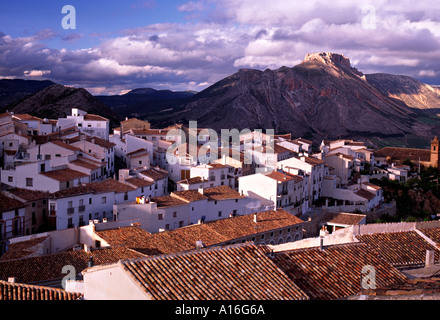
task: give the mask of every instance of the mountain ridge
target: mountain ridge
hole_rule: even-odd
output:
[[[215,130],[226,128],[273,129],[278,133],[288,133],[317,141],[324,139],[351,138],[365,140],[398,139],[405,141],[409,137],[420,137],[420,144],[426,144],[432,136],[439,133],[440,122],[433,118],[429,124],[419,118],[429,116],[421,106],[410,107],[401,99],[378,89],[380,82],[367,81],[372,78],[351,66],[349,59],[339,53],[309,53],[301,63],[291,68],[284,66],[275,70],[241,69],[193,96],[188,102],[176,107],[158,123],[163,126],[174,122],[196,120],[200,127],[209,127]],[[438,98],[440,104],[440,94]]]

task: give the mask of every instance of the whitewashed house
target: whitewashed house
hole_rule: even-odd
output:
[[[77,108],[72,108],[72,114],[64,118],[59,118],[56,126],[60,129],[64,129],[72,126],[73,125],[77,127],[80,131],[88,135],[92,136],[96,136],[105,140],[109,140],[109,120],[106,118],[97,115],[89,114],[86,112]]]
[[[308,178],[306,201],[309,201],[309,207],[312,202],[318,200],[321,195],[322,191],[322,182],[325,175],[327,174],[325,164],[323,160],[313,157],[301,155],[297,157],[292,157],[286,160],[278,161],[277,166],[278,169],[295,174],[299,174],[303,176],[307,176]]]
[[[114,205],[114,213],[118,220],[138,219],[143,229],[149,232],[157,232],[165,230],[169,230],[205,221],[210,221],[229,217],[237,215],[250,214],[257,211],[254,209],[260,207],[259,201],[248,197],[242,196],[236,191],[226,186],[222,186],[204,189],[175,192],[168,195],[150,199],[144,198],[135,201]]]
[[[6,251],[7,241],[14,237],[18,237],[24,235],[25,208],[27,206],[20,201],[9,197],[1,193],[0,194],[0,256]]]
[[[308,189],[308,179],[303,177],[286,172],[278,171],[272,171],[245,176],[239,178],[239,190],[240,194],[256,199],[260,200],[262,207],[267,208],[282,209],[295,215],[300,215],[308,210],[308,202],[306,200]]]
[[[129,201],[134,201],[139,194],[138,188],[126,184],[113,179],[109,179],[99,182],[84,184],[68,189],[56,192],[52,194],[48,201],[49,209],[49,222],[51,229],[57,230],[82,226],[92,221],[113,220],[113,205]]]

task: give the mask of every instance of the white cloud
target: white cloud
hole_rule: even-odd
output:
[[[376,70],[422,77],[431,77],[440,84],[440,75],[433,70],[440,70],[440,20],[439,6],[436,0],[418,3],[416,9],[410,0],[402,0],[397,3],[386,0],[357,1],[335,0],[331,2],[321,0],[299,1],[271,0],[269,6],[267,0],[224,0],[220,2],[210,0],[188,1],[177,9],[183,12],[207,11],[205,19],[195,23],[160,23],[124,30],[112,38],[108,37],[93,47],[75,50],[49,48],[40,41],[46,38],[55,36],[53,32],[39,32],[34,36],[15,38],[0,33],[0,75],[12,77],[21,76],[49,76],[55,81],[80,85],[101,92],[105,88],[113,92],[140,86],[168,86],[172,89],[200,88],[226,77],[240,68],[276,69],[284,65],[290,67],[300,63],[307,52],[331,51],[345,54],[362,71]],[[370,4],[376,13],[376,30],[367,30],[362,27],[362,21],[365,16],[361,8]]]

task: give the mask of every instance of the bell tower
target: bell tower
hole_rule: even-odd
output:
[[[436,135],[433,140],[431,142],[431,153],[430,158],[431,166],[437,168],[438,168],[439,164],[439,151],[440,143]]]

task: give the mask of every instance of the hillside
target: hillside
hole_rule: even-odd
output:
[[[89,113],[100,115],[109,119],[112,126],[117,126],[120,120],[120,116],[84,89],[69,87],[58,84],[54,84],[41,90],[13,106],[10,110],[16,113],[26,113],[43,118],[56,119],[60,117],[65,117],[71,114],[71,109],[75,107],[83,110]]]
[[[196,120],[199,127],[208,127],[218,130],[225,128],[273,129],[278,133],[290,133],[294,136],[308,138],[318,142],[322,139],[353,138],[376,144],[388,140],[406,145],[413,144],[426,145],[434,135],[439,133],[439,121],[432,118],[430,123],[422,120],[427,115],[423,113],[422,104],[408,105],[410,101],[388,93],[393,87],[379,89],[381,79],[377,76],[367,76],[350,65],[350,60],[342,55],[331,53],[315,53],[307,55],[303,62],[293,68],[283,67],[276,70],[268,69],[264,71],[244,69],[214,84],[191,98],[189,102],[182,104],[163,116],[160,125],[181,121]],[[434,103],[440,103],[440,96],[432,96]]]

